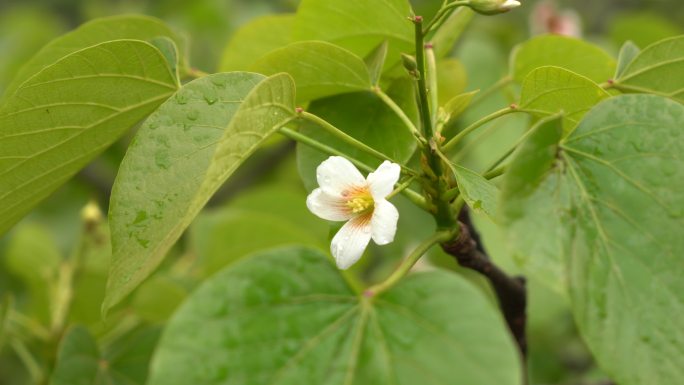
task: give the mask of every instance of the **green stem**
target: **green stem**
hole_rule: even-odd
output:
[[[370,155],[382,160],[386,160],[395,163],[400,163],[393,160],[386,155],[361,142],[347,134],[323,119],[313,114],[303,111],[299,115],[304,119],[316,124],[323,129],[337,138],[345,142]]]
[[[31,353],[24,343],[18,340],[11,341],[11,346],[15,352],[17,356],[24,365],[28,372],[34,384],[38,384],[42,383],[45,379],[43,370],[40,365],[36,359]]]
[[[379,87],[373,87],[373,91],[397,116],[401,120],[417,141],[420,146],[423,147],[427,144],[426,140],[422,135],[414,124],[411,120],[399,106]]]
[[[437,70],[436,65],[436,58],[432,44],[427,44],[425,47],[425,53],[427,70],[428,86],[428,91],[430,98],[430,109],[432,122],[437,122],[437,113],[439,105],[438,98]]]
[[[486,171],[482,176],[486,179],[490,180],[498,177],[502,175],[503,175],[506,170],[506,166],[500,166],[496,168],[491,170]]]
[[[404,259],[398,267],[387,279],[380,283],[372,286],[366,290],[365,295],[370,297],[375,296],[389,289],[401,280],[411,269],[416,263],[430,248],[436,244],[448,241],[453,238],[454,233],[453,230],[445,230],[437,232],[423,242],[415,249],[411,253],[406,259]]]
[[[405,181],[406,182],[400,183],[397,186],[385,199],[389,199],[393,197],[397,194],[403,191],[409,187],[412,182],[416,179],[416,176],[412,176]]]
[[[417,16],[413,18],[414,26],[415,40],[416,62],[419,75],[417,80],[418,96],[418,105],[421,118],[423,134],[428,139],[430,146],[426,147],[423,152],[426,162],[425,171],[429,178],[424,182],[428,184],[426,191],[431,200],[430,204],[435,206],[433,212],[437,225],[438,229],[450,229],[457,228],[455,216],[450,207],[448,202],[441,199],[440,197],[447,187],[445,175],[441,159],[432,151],[438,147],[435,141],[430,109],[427,93],[424,37],[422,26],[422,17]]]
[[[506,160],[534,131],[534,130],[530,129],[524,133],[509,150],[508,150],[500,157],[495,161],[486,169],[485,174],[492,172]]]
[[[514,112],[518,112],[518,109],[513,107],[514,106],[510,106],[503,109],[494,112],[480,119],[472,124],[461,131],[444,145],[441,147],[444,152],[448,151],[455,147],[463,138],[480,127],[500,117],[508,114]]]
[[[444,22],[448,17],[451,12],[458,7],[463,6],[468,6],[471,1],[465,0],[463,1],[456,1],[447,5],[445,1],[445,3],[442,7],[428,24],[422,32],[424,36],[428,34],[434,29],[438,29]]]
[[[353,163],[358,168],[368,173],[375,171],[372,167],[337,150],[329,146],[323,144],[287,127],[282,127],[278,129],[280,133],[289,138],[296,141],[309,146],[324,153],[331,155],[344,157]],[[406,188],[400,192],[405,195],[410,200],[419,207],[425,210],[429,210],[424,197],[410,189]],[[416,175],[413,170],[408,169],[411,175]]]

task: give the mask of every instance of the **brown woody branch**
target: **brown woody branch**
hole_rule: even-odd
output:
[[[494,290],[501,310],[509,328],[517,343],[524,361],[527,354],[526,325],[526,314],[527,294],[525,278],[520,276],[509,276],[492,262],[484,250],[478,234],[472,224],[467,210],[463,209],[459,217],[460,232],[457,238],[442,245],[443,250],[454,257],[461,266],[478,272],[488,279]]]

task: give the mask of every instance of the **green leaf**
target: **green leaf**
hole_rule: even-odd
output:
[[[61,341],[57,358],[57,363],[50,379],[50,385],[92,385],[107,384],[144,385],[146,380],[148,364],[160,333],[158,328],[139,329],[116,342],[102,353],[93,337],[85,327],[75,326],[70,329]]]
[[[521,109],[530,111],[534,116],[543,117],[562,112],[563,116],[564,132],[569,132],[574,128],[585,113],[600,101],[610,96],[608,93],[589,79],[559,67],[545,66],[534,70],[528,74],[522,85],[520,104]]]
[[[299,5],[293,30],[293,37],[295,41],[304,40],[323,40],[345,48],[360,57],[364,57],[385,39],[389,45],[388,59],[385,64],[385,69],[389,69],[400,61],[400,52],[414,52],[413,36],[414,32],[413,24],[407,19],[411,14],[411,8],[408,0],[376,0],[371,2],[366,0],[349,0],[341,1],[319,0],[303,0]]]
[[[466,110],[475,94],[479,92],[478,90],[470,92],[464,93],[455,96],[447,102],[444,106],[444,110],[447,115],[446,121],[456,119]]]
[[[611,79],[615,71],[616,65],[615,60],[599,47],[581,40],[568,37],[553,35],[546,35],[533,38],[517,46],[512,53],[510,61],[511,75],[515,81],[522,82],[530,72],[539,67],[546,66],[557,66],[588,78],[596,83],[601,83]]]
[[[492,218],[495,218],[499,191],[492,183],[481,175],[467,168],[457,165],[449,164],[454,175],[460,192],[467,205],[476,212],[483,212]]]
[[[176,90],[176,81],[161,53],[149,43],[132,40],[118,40],[83,49],[65,57],[24,82],[0,109],[0,192],[0,235],[4,232],[43,199],[49,195],[129,129],[155,109]]]
[[[532,128],[532,133],[516,152],[503,178],[500,205],[501,222],[504,226],[507,243],[513,257],[526,273],[533,276],[557,292],[565,293],[567,281],[563,263],[562,244],[567,242],[563,224],[571,221],[570,214],[566,209],[568,197],[567,188],[562,179],[562,169],[558,164],[559,142],[562,136],[562,120],[560,116],[544,119]]]
[[[331,97],[315,101],[309,107],[310,112],[324,119],[351,136],[399,162],[407,162],[415,150],[416,146],[415,139],[395,113],[377,96],[371,92],[361,92]],[[342,142],[313,123],[306,122],[301,125],[301,133],[338,150],[373,167],[378,166],[382,161],[348,144]],[[318,165],[329,156],[302,144],[298,144],[297,149],[298,167],[307,189],[313,189],[316,185],[315,170]],[[413,94],[413,84],[409,79],[396,81],[388,91],[388,95],[403,109],[414,122],[417,118],[417,111]],[[359,120],[359,116],[365,117]]]
[[[149,385],[201,384],[206,385],[231,383],[252,384],[397,384],[440,383],[477,385],[520,384],[521,374],[516,350],[496,309],[480,291],[455,274],[441,271],[412,275],[387,292],[375,298],[360,297],[354,294],[327,258],[318,252],[301,247],[265,252],[235,264],[206,281],[179,310],[171,320],[159,344],[152,367]]]
[[[293,24],[295,19],[295,14],[279,14],[262,16],[254,19],[237,30],[231,38],[223,53],[219,67],[220,71],[244,71],[250,69],[253,63],[261,57],[271,51],[282,47],[293,42],[291,37]]]
[[[388,44],[387,40],[383,40],[379,45],[364,58],[364,61],[367,67],[370,76],[371,84],[377,86],[380,80],[381,75],[382,71],[386,58],[388,50]]]
[[[297,100],[301,102],[333,95],[368,89],[372,86],[368,70],[362,59],[350,52],[332,44],[320,41],[297,42],[270,52],[255,62],[251,69],[256,72],[268,75],[283,72],[289,73],[294,79],[297,89]]]
[[[119,15],[105,18],[96,19],[82,25],[77,29],[59,37],[46,45],[28,61],[14,78],[12,83],[7,88],[2,101],[8,103],[7,98],[13,94],[23,83],[37,73],[68,55],[92,46],[114,40],[129,39],[150,41],[158,37],[167,37],[174,41],[178,48],[180,60],[180,68],[183,73],[189,66],[187,62],[187,48],[184,40],[160,20],[152,17],[139,15]]]
[[[430,40],[434,47],[436,58],[448,57],[456,43],[472,19],[475,13],[469,7],[459,7],[454,11],[434,34]]]
[[[684,142],[681,135],[681,122],[684,117],[684,106],[662,97],[651,95],[622,95],[604,101],[587,114],[575,130],[557,146],[547,140],[548,148],[555,147],[557,160],[546,160],[547,168],[538,167],[538,187],[526,196],[518,196],[509,188],[510,206],[520,205],[519,214],[536,205],[546,209],[509,218],[515,226],[536,232],[535,237],[555,240],[556,250],[552,250],[550,241],[545,241],[547,254],[529,255],[530,259],[544,260],[551,254],[560,255],[567,273],[574,315],[580,331],[600,366],[618,383],[626,385],[649,383],[678,383],[684,380],[684,357],[675,353],[684,342],[684,332],[674,320],[684,315],[684,283],[680,278],[684,272],[681,256],[684,252],[680,229],[684,228],[684,197],[681,193],[684,179]],[[531,149],[518,155],[530,158]]]
[[[179,54],[178,49],[174,41],[167,37],[163,36],[161,37],[157,37],[150,40],[150,43],[156,47],[162,54],[165,58],[172,72],[178,80],[180,79],[179,66]]]
[[[438,83],[438,102],[441,107],[455,97],[463,93],[466,88],[467,82],[467,76],[465,68],[461,62],[455,59],[446,59],[438,62],[436,68]]]
[[[289,75],[281,74],[267,78],[253,73],[224,73],[211,75],[186,84],[177,94],[161,106],[142,126],[121,165],[112,193],[110,212],[113,252],[106,297],[103,306],[105,312],[133,290],[157,267],[171,247],[214,193],[246,158],[252,154],[270,135],[294,116],[294,85]]]
[[[618,58],[618,62],[615,75],[614,76],[615,79],[619,78],[624,72],[628,66],[641,51],[639,47],[635,45],[632,41],[626,41],[622,46],[619,53]]]
[[[647,47],[636,56],[622,73],[620,77],[615,81],[615,87],[622,91],[644,93],[651,93],[668,97],[684,104],[684,35],[657,42]]]

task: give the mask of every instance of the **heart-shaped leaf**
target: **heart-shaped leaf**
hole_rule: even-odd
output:
[[[622,95],[604,101],[589,112],[571,134],[557,143],[559,134],[539,131],[539,137],[548,135],[539,145],[523,148],[516,159],[519,165],[506,174],[510,185],[520,184],[526,186],[517,193],[512,187],[504,190],[504,199],[511,238],[525,237],[529,260],[565,263],[561,270],[567,272],[573,310],[579,329],[600,365],[617,383],[628,385],[649,383],[672,384],[684,381],[684,356],[676,353],[684,343],[684,332],[677,321],[684,315],[684,282],[680,278],[684,272],[681,257],[684,253],[681,231],[684,227],[684,161],[684,141],[681,130],[684,106],[660,96],[648,95]],[[523,173],[524,164],[538,164],[531,172]],[[540,209],[526,211],[535,206]]]
[[[187,84],[145,122],[123,160],[112,193],[110,212],[113,253],[106,297],[103,306],[104,312],[118,302],[144,280],[159,264],[167,252],[214,193],[241,163],[258,148],[263,141],[294,116],[294,84],[289,76],[282,74],[265,79],[262,75],[237,72],[210,75]]]
[[[614,83],[615,87],[625,92],[651,93],[665,96],[684,103],[684,35],[659,41],[647,47],[634,58]]]
[[[119,40],[104,43],[75,52],[48,66],[22,84],[0,109],[0,235],[4,232],[39,202],[49,195],[129,129],[153,111],[177,89],[176,79],[160,51],[148,43],[135,40]]]
[[[585,77],[597,83],[605,82],[613,76],[616,66],[615,60],[600,48],[592,44],[578,39],[555,35],[546,35],[533,38],[517,46],[511,54],[510,64],[511,76],[516,82],[522,82],[530,72],[539,67],[546,66],[555,66],[563,68]]]
[[[137,15],[118,15],[114,16],[96,19],[82,25],[78,28],[53,40],[45,46],[24,65],[5,91],[2,101],[6,102],[8,97],[12,95],[24,82],[37,73],[68,55],[89,47],[113,40],[126,39],[142,40],[150,42],[156,37],[166,37],[172,40],[178,48],[180,61],[180,70],[182,74],[188,68],[187,59],[187,51],[185,40],[172,30],[160,20],[152,17]]]
[[[388,292],[372,298],[355,295],[326,256],[318,252],[300,247],[265,252],[234,264],[204,283],[172,318],[159,344],[151,370],[150,385],[200,384],[207,385],[232,383],[249,384],[395,384],[442,383],[471,385],[520,384],[521,374],[516,350],[494,305],[479,290],[454,273],[438,271],[410,276]]]
[[[371,2],[366,0],[348,0],[342,1],[320,0],[303,0],[299,5],[293,30],[293,37],[295,41],[304,40],[321,40],[329,42],[349,50],[359,57],[365,57],[370,51],[384,40],[388,40],[389,46],[388,59],[385,64],[385,70],[400,62],[400,52],[413,52],[414,48],[413,39],[414,27],[408,19],[411,14],[411,8],[408,0],[375,0]]]
[[[307,101],[337,94],[369,89],[372,85],[368,69],[362,59],[347,50],[329,43],[320,41],[297,42],[270,52],[262,57],[254,63],[251,69],[256,72],[269,75],[281,72],[289,73],[294,79],[297,89],[298,101]]]
[[[522,85],[520,107],[538,117],[544,117],[563,112],[564,132],[568,132],[574,128],[587,111],[602,100],[609,97],[608,93],[589,79],[559,67],[546,66],[534,70],[528,74]]]
[[[256,18],[246,24],[236,31],[230,40],[223,53],[219,67],[220,71],[244,71],[249,70],[255,61],[269,52],[293,42],[292,36],[292,29],[295,18],[295,14],[280,14],[276,15],[267,15]]]

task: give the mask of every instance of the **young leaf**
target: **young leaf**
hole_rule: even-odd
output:
[[[647,47],[636,56],[622,73],[620,77],[615,81],[615,85],[619,90],[628,92],[651,93],[668,97],[678,101],[684,104],[684,35],[657,42]]]
[[[160,263],[169,249],[180,236],[211,196],[243,161],[257,149],[261,143],[294,115],[294,84],[289,76],[282,74],[265,79],[262,75],[238,72],[210,75],[187,84],[165,103],[142,126],[121,165],[112,193],[110,212],[113,252],[106,297],[102,307],[105,312],[137,287]]]
[[[417,147],[415,140],[402,121],[378,96],[371,92],[363,92],[336,96],[315,101],[310,106],[309,111],[329,122],[356,139],[400,162],[407,162]],[[343,153],[374,167],[382,162],[378,159],[348,144],[342,142],[313,123],[305,122],[300,129],[302,133]],[[298,143],[297,158],[300,174],[307,189],[312,189],[316,186],[315,169],[328,155]],[[407,79],[395,82],[388,91],[389,96],[408,113],[409,118],[415,121],[417,114],[412,82]],[[362,121],[357,118],[363,116]]]
[[[461,166],[449,164],[453,173],[460,192],[467,205],[476,212],[484,212],[491,218],[496,218],[496,208],[499,191],[492,183],[481,175],[471,170]]]
[[[220,71],[226,72],[233,71],[245,71],[251,68],[252,64],[258,59],[269,52],[282,47],[293,42],[292,36],[292,28],[295,18],[295,14],[279,14],[262,16],[254,19],[237,30],[231,38],[223,53],[219,67]]]
[[[615,60],[599,47],[578,39],[554,35],[546,35],[533,38],[517,46],[512,52],[510,62],[511,75],[515,81],[522,82],[530,72],[539,67],[546,66],[557,66],[588,78],[596,83],[601,83],[611,79],[615,71],[616,65]]]
[[[345,48],[360,57],[365,57],[370,51],[384,40],[388,41],[389,46],[388,59],[385,64],[385,70],[400,62],[400,52],[414,52],[413,39],[414,27],[408,19],[411,14],[411,8],[408,0],[376,0],[371,2],[366,0],[349,0],[341,1],[319,0],[303,0],[299,5],[293,30],[293,37],[295,41],[302,40],[323,40]]]
[[[150,113],[176,90],[176,80],[159,50],[145,42],[133,40],[120,40],[104,43],[78,51],[45,68],[22,84],[0,109],[0,192],[0,235],[40,202],[134,125]]]
[[[371,84],[377,86],[380,80],[384,63],[386,59],[388,49],[388,45],[387,40],[384,40],[372,51],[363,59],[367,67],[370,76]]]
[[[527,189],[504,189],[504,201],[511,237],[525,236],[528,256],[536,265],[552,263],[548,256],[559,255],[556,264],[564,262],[567,273],[573,310],[579,329],[600,365],[617,383],[628,385],[648,383],[680,383],[684,378],[684,357],[675,353],[684,342],[684,333],[676,321],[684,312],[684,283],[680,278],[684,272],[681,256],[684,252],[680,229],[684,228],[684,161],[681,156],[684,151],[681,129],[684,106],[662,97],[651,95],[622,95],[604,101],[589,112],[575,130],[558,144],[553,143],[558,134],[543,143],[545,160],[533,161],[532,147],[521,150],[515,161],[530,159],[528,163],[537,165]],[[512,167],[507,176],[518,179],[522,174]]]
[[[149,385],[203,384],[208,385],[231,383],[251,384],[387,384],[452,383],[475,385],[516,385],[521,383],[520,365],[516,350],[499,314],[482,293],[457,274],[441,271],[412,275],[389,291],[375,298],[360,297],[354,294],[324,254],[306,248],[288,248],[264,252],[232,265],[207,281],[174,315],[160,342],[152,367]]]
[[[448,116],[447,121],[458,118],[468,107],[474,95],[477,94],[478,90],[470,92],[464,93],[455,96],[447,102],[444,106],[444,110]]]
[[[188,67],[187,58],[187,49],[184,39],[180,37],[160,20],[152,17],[137,15],[121,15],[97,19],[84,24],[75,30],[57,38],[45,46],[25,64],[5,91],[2,101],[6,103],[8,98],[27,80],[32,76],[66,56],[89,47],[113,40],[128,39],[148,41],[158,37],[166,37],[172,40],[178,48],[181,72],[185,72]]]
[[[622,46],[619,53],[618,57],[618,61],[615,75],[614,76],[615,79],[620,78],[629,65],[640,52],[640,48],[631,41],[626,41]]]
[[[361,58],[344,49],[329,43],[318,41],[305,41],[297,42],[270,52],[262,57],[253,64],[252,71],[269,75],[281,72],[287,72],[293,77],[297,88],[298,102],[306,101],[332,95],[370,89],[372,85],[368,69]]]
[[[545,66],[534,70],[528,74],[523,83],[521,93],[520,108],[527,110],[540,118],[562,112],[564,128],[566,133],[572,130],[588,110],[602,100],[609,97],[608,93],[589,79],[559,67]]]

